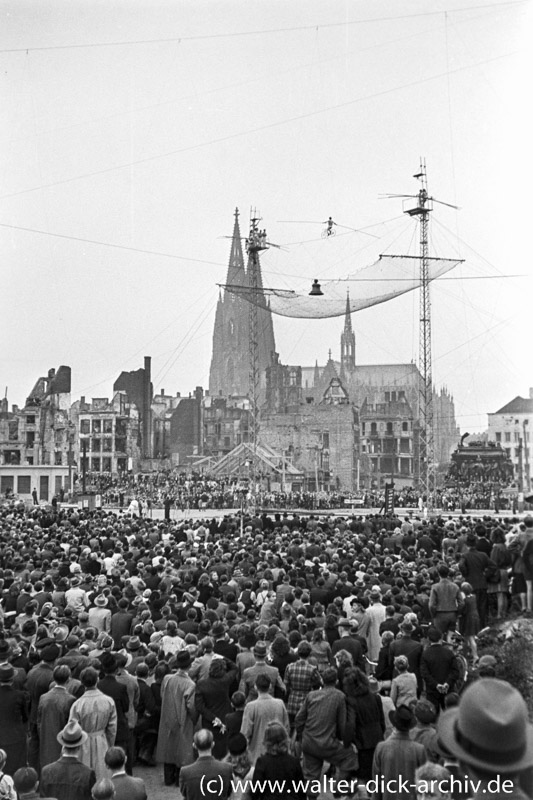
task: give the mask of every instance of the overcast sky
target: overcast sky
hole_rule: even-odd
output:
[[[433,373],[436,386],[446,385],[455,397],[458,422],[463,431],[484,430],[487,414],[533,386],[531,346],[532,271],[531,266],[531,3],[455,0],[337,0],[222,0],[160,1],[0,0],[0,245],[2,257],[0,363],[1,392],[22,406],[37,377],[64,363],[73,367],[73,399],[112,396],[112,383],[122,370],[143,367],[143,355],[152,355],[154,390],[187,393],[199,384],[207,389],[218,284],[224,282],[236,205],[245,234],[251,206],[259,208],[270,239],[288,248],[268,251],[262,259],[265,285],[302,290],[315,278],[324,280],[351,275],[381,252],[417,252],[417,230],[398,199],[381,199],[386,193],[416,193],[420,157],[426,160],[430,195],[460,207],[459,211],[437,204],[431,218],[431,255],[465,258],[465,263],[432,285]],[[418,292],[352,315],[359,363],[400,363],[418,359]],[[274,317],[276,342],[282,363],[307,365],[326,362],[329,348],[337,359],[343,319],[293,320]],[[379,239],[339,228],[334,242],[321,240],[322,221],[331,215],[340,224],[373,233]]]

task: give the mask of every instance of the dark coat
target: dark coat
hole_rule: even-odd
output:
[[[115,796],[114,800],[147,800],[147,794],[145,785],[142,779],[133,777],[125,774],[120,774],[111,778],[115,788]]]
[[[112,675],[107,675],[98,682],[98,689],[105,694],[113,699],[115,703],[117,714],[117,729],[115,743],[120,746],[128,742],[129,736],[128,721],[126,716],[129,709],[129,699],[127,687],[121,683]]]
[[[423,646],[409,636],[402,636],[401,638],[393,641],[389,648],[389,667],[394,670],[394,657],[401,655],[405,655],[409,663],[409,670],[414,673],[417,678],[417,685],[421,688],[422,677],[421,672],[421,661],[423,650]]]
[[[352,655],[354,666],[359,668],[366,672],[366,667],[364,659],[363,649],[360,641],[349,636],[345,637],[342,637],[334,642],[332,646],[332,655],[334,655],[341,650],[345,650]]]
[[[293,756],[288,754],[272,755],[266,754],[260,756],[256,762],[254,770],[254,781],[262,782],[285,781],[287,786],[296,785],[300,782],[301,787],[303,783],[303,775],[301,766],[299,760]],[[252,800],[279,800],[279,793],[271,792],[267,791],[261,793],[258,791],[251,791]],[[302,788],[298,791],[291,790],[290,797],[296,800],[305,800],[306,794]]]
[[[13,775],[17,769],[26,765],[26,741],[28,716],[26,694],[23,692],[8,685],[0,685],[0,748],[6,751],[7,757],[5,770],[6,774]]]
[[[231,782],[233,771],[231,764],[218,761],[211,756],[200,758],[195,762],[187,766],[183,766],[180,771],[179,788],[185,800],[205,800],[205,788],[203,793],[201,787],[209,781],[215,780],[217,785],[216,796],[222,800],[228,798],[232,790]]]
[[[449,691],[453,692],[455,683],[459,676],[456,659],[451,649],[442,644],[433,644],[426,647],[423,652],[421,660],[421,672],[426,688],[426,692],[435,692],[437,685],[447,683],[449,684]]]
[[[55,687],[42,695],[39,702],[37,723],[39,728],[39,751],[41,768],[55,761],[61,756],[61,746],[57,740],[57,735],[68,722],[70,709],[75,701],[75,697],[63,688]]]
[[[375,748],[379,742],[383,740],[385,729],[385,722],[381,698],[368,690],[364,692],[357,692],[356,696],[350,696],[346,697],[347,715],[344,741],[345,747],[355,743],[358,750],[366,750]]]
[[[459,567],[462,574],[471,585],[474,591],[487,588],[487,581],[485,577],[484,572],[487,567],[492,567],[496,568],[495,564],[486,553],[479,551],[474,548],[469,548],[459,563]]]
[[[94,771],[76,758],[62,756],[59,760],[42,768],[39,788],[41,797],[52,797],[58,800],[92,800],[91,790],[97,780]]]

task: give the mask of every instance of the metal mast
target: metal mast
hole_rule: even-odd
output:
[[[429,256],[428,237],[429,215],[432,210],[432,198],[428,197],[425,159],[420,161],[420,170],[414,177],[420,180],[421,187],[418,193],[416,207],[404,210],[408,215],[419,217],[420,237],[420,316],[419,339],[419,364],[422,380],[420,395],[420,415],[419,448],[416,468],[419,489],[429,502],[435,488],[434,426],[432,366],[431,311],[429,277]]]
[[[250,216],[250,229],[249,236],[246,242],[246,249],[249,256],[248,273],[248,282],[252,300],[249,305],[249,396],[250,408],[249,439],[252,449],[252,462],[250,472],[250,491],[255,498],[256,488],[257,448],[259,429],[259,409],[258,405],[259,387],[259,339],[257,294],[260,289],[259,280],[259,252],[268,249],[268,245],[266,241],[266,231],[258,230],[258,224],[261,219],[256,209],[252,209]]]

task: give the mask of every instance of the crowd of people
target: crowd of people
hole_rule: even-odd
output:
[[[172,508],[185,513],[190,510],[237,509],[247,505],[251,499],[250,480],[239,476],[228,479],[175,469],[143,473],[124,472],[119,474],[86,472],[85,487],[101,497],[103,504],[114,507],[127,507],[132,499],[136,499],[148,511],[152,508],[163,508],[168,501]],[[420,509],[441,510],[445,513],[460,510],[463,514],[471,511],[493,509],[496,513],[507,510],[516,512],[516,496],[507,492],[498,484],[472,479],[461,483],[450,481],[443,487],[438,488],[429,499],[411,486],[394,490],[393,504],[396,509]],[[268,488],[262,480],[252,500],[260,507],[266,509],[294,509],[317,510],[368,508],[383,509],[385,504],[385,490],[370,489],[353,492],[331,489],[327,491],[287,490]],[[76,489],[82,492],[83,478],[76,474]]]
[[[117,511],[35,506],[32,510],[12,501],[0,509],[0,798],[73,800],[145,800],[147,787],[133,773],[137,766],[160,768],[163,784],[179,786],[185,800],[232,795],[253,800],[318,797],[322,780],[330,780],[336,797],[371,794],[378,800],[416,797],[416,782],[458,776],[479,778],[478,790],[443,788],[442,798],[478,797],[495,774],[513,782],[513,798],[532,796],[533,738],[524,698],[498,674],[497,656],[477,653],[477,635],[482,628],[513,613],[533,614],[533,518],[429,516],[414,513],[333,516],[282,512],[200,519],[158,520]],[[298,789],[274,790],[262,781],[308,781]],[[409,785],[392,789],[389,782],[400,774]]]

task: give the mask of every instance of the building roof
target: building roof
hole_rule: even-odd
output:
[[[524,398],[517,396],[497,411],[496,414],[525,414],[533,413],[533,398]]]

